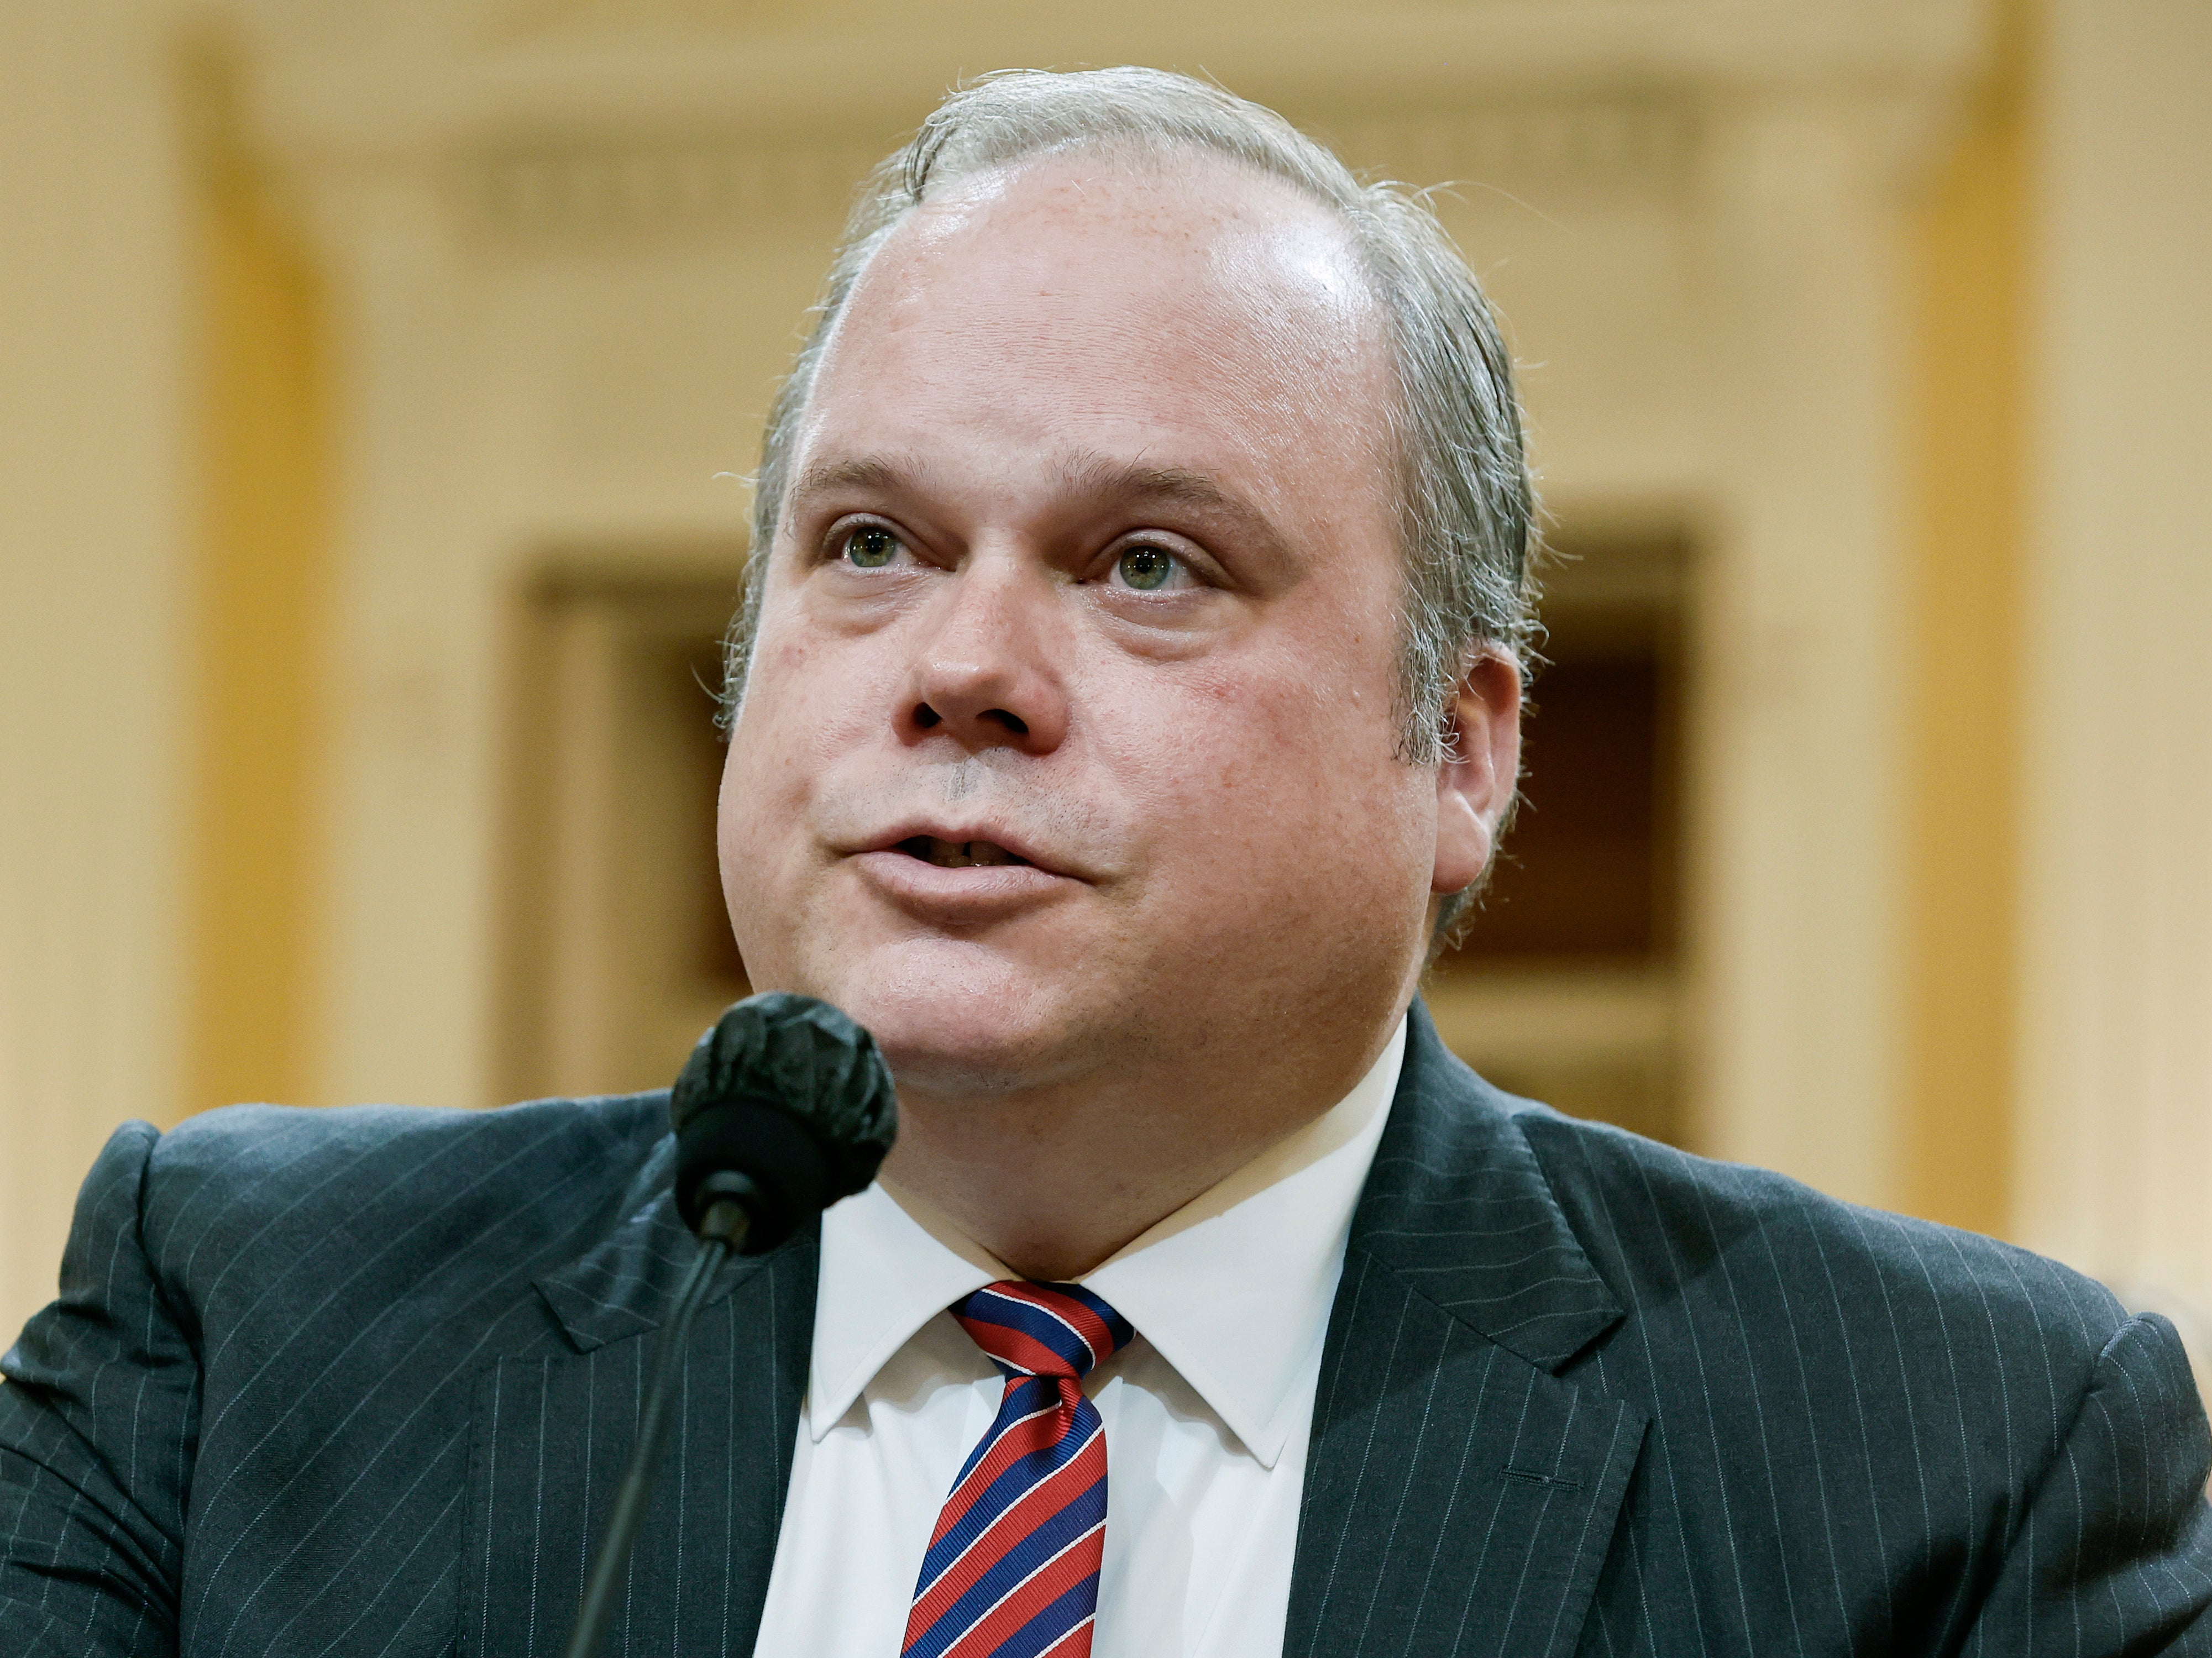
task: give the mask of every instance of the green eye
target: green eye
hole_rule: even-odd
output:
[[[850,532],[846,539],[844,550],[847,559],[855,566],[866,568],[878,568],[890,564],[901,544],[893,532],[879,526],[865,525]]]
[[[1124,583],[1131,588],[1140,591],[1154,591],[1164,586],[1174,573],[1176,562],[1173,556],[1158,548],[1139,546],[1129,549],[1120,556],[1116,568]]]

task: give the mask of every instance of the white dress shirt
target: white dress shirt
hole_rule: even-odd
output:
[[[1093,1658],[1279,1658],[1322,1345],[1354,1210],[1397,1084],[1406,1035],[1402,1022],[1373,1067],[1332,1110],[1148,1230],[1082,1280],[1135,1326],[1137,1339],[1085,1380],[1107,1436],[1109,1505]],[[1004,1379],[945,1309],[982,1284],[1018,1276],[921,1204],[876,1186],[825,1213],[809,1388],[757,1651],[767,1658],[896,1658],[926,1546],[958,1469],[997,1415]]]

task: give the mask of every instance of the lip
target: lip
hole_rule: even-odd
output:
[[[896,824],[848,854],[848,859],[866,881],[883,896],[918,919],[948,926],[974,925],[1003,919],[1089,884],[1085,878],[1041,856],[1033,845],[995,824],[958,824],[917,820]],[[901,843],[922,835],[947,841],[988,841],[1025,861],[1020,863],[946,867],[901,851]]]
[[[859,849],[862,853],[908,856],[899,849],[906,841],[926,837],[958,844],[979,841],[994,844],[1023,861],[1020,865],[976,866],[981,869],[1018,869],[1024,865],[1056,878],[1083,879],[1085,876],[1005,826],[987,822],[960,823],[920,818],[901,821],[884,832],[869,836]],[[908,859],[933,870],[941,868],[919,859]],[[974,870],[941,870],[945,873],[973,873]]]
[[[1079,884],[1073,879],[1029,865],[982,865],[951,868],[939,866],[896,850],[873,850],[853,854],[849,861],[879,894],[917,918],[948,926],[975,925],[1004,918],[1067,892]]]

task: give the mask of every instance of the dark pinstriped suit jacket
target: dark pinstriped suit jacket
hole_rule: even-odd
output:
[[[1290,1607],[1286,1655],[2212,1653],[2212,1520],[2200,1495],[2212,1448],[2175,1333],[2057,1266],[1983,1239],[1839,1205],[1774,1175],[1707,1163],[1498,1095],[1446,1054],[1417,1008],[1401,1090],[1357,1217],[1327,1342]],[[25,1330],[0,1392],[0,1655],[132,1654],[222,1657],[555,1654],[576,1600],[588,1543],[631,1433],[643,1362],[690,1242],[670,1214],[664,1095],[459,1112],[236,1108],[162,1136],[134,1124],[112,1140],[85,1187],[58,1301]],[[805,1236],[732,1271],[689,1353],[673,1447],[611,1653],[747,1653],[760,1617],[809,1356],[817,1244]]]

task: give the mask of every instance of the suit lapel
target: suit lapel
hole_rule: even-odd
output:
[[[666,1197],[664,1157],[647,1166],[628,1214],[592,1252],[536,1285],[567,1339],[496,1363],[477,1380],[462,1575],[459,1651],[474,1658],[550,1658],[562,1649],[586,1567],[635,1431],[653,1340],[694,1245]],[[811,1230],[767,1255],[732,1264],[698,1316],[685,1356],[667,1452],[631,1565],[633,1592],[609,1637],[609,1651],[750,1652],[765,1600],[807,1372],[819,1253]]]
[[[1504,1100],[1447,1053],[1417,1003],[1398,1093],[1358,1212],[1325,1345],[1286,1629],[1285,1658],[1352,1658],[1352,1655],[1547,1655],[1572,1651],[1646,1424],[1640,1410],[1553,1373],[1620,1318],[1622,1310],[1576,1240]]]

